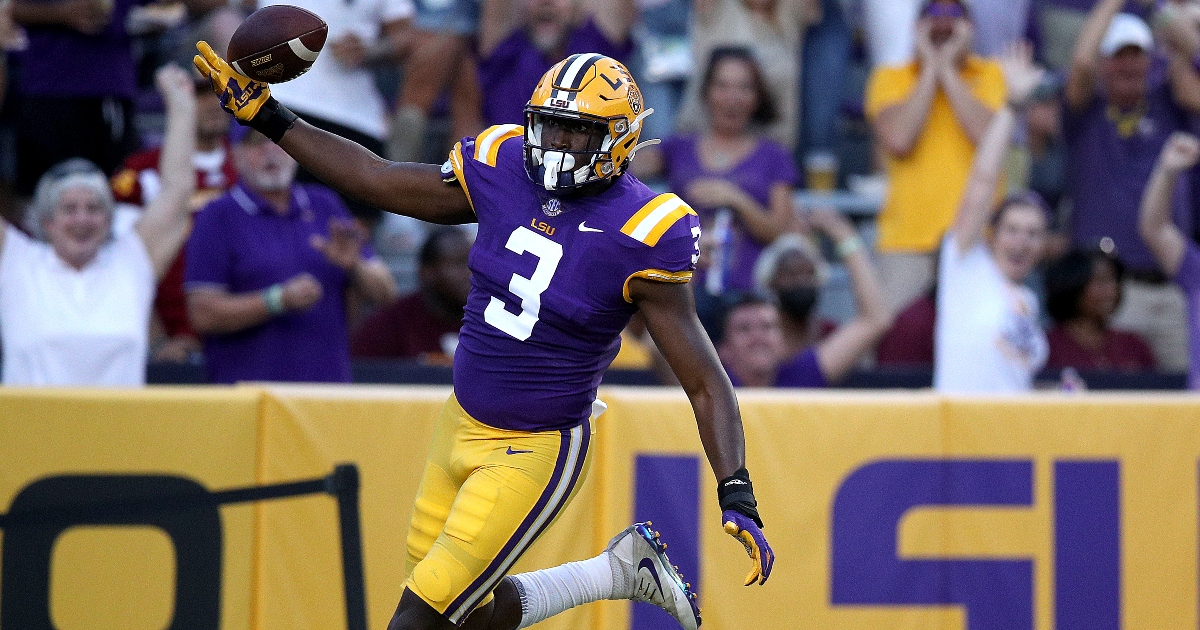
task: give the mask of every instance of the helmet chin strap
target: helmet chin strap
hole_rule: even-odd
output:
[[[553,190],[557,188],[559,184],[559,177],[562,172],[569,172],[575,167],[575,156],[561,151],[545,151],[542,157],[542,164],[544,168],[543,183],[546,190]]]

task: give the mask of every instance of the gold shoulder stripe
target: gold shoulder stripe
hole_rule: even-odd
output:
[[[629,287],[630,281],[639,277],[654,281],[672,283],[688,283],[694,274],[690,271],[673,272],[656,269],[648,269],[633,273],[625,281],[623,287],[623,296],[626,302],[632,303]]]
[[[671,193],[664,193],[654,198],[625,223],[621,230],[625,234],[650,246],[654,246],[665,232],[682,217],[688,214],[695,215],[695,211],[676,195]]]
[[[495,168],[500,147],[503,142],[511,138],[520,137],[523,133],[523,129],[520,125],[507,124],[489,127],[477,137],[475,148],[475,160]]]
[[[449,155],[449,162],[455,174],[458,183],[462,188],[467,197],[472,209],[474,209],[473,202],[470,196],[470,192],[465,177],[465,172],[463,166],[462,144],[461,141],[456,143],[453,149]]]

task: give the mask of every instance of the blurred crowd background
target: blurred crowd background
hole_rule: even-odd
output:
[[[902,386],[966,392],[1200,386],[1200,331],[1200,191],[1196,115],[1200,113],[1200,1],[1179,0],[288,0],[320,15],[329,25],[328,43],[308,74],[271,88],[274,96],[304,119],[394,160],[442,163],[456,140],[524,121],[522,110],[542,72],[570,53],[600,51],[628,65],[652,109],[641,136],[664,141],[638,153],[631,172],[657,190],[676,192],[701,214],[702,254],[693,283],[698,312],[735,385],[769,387]],[[440,227],[380,211],[327,189],[263,136],[234,124],[189,62],[200,39],[222,54],[239,22],[258,6],[251,0],[2,0],[0,11],[4,107],[0,112],[0,330],[4,384],[137,386],[148,382],[329,381],[443,382],[454,351],[469,287],[472,226]],[[610,375],[610,383],[670,383],[671,375],[635,316]]]

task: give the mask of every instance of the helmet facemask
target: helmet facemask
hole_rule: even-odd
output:
[[[528,107],[526,111],[526,166],[531,178],[549,191],[572,189],[606,177],[613,172],[611,153],[613,139],[609,121],[571,112],[561,112],[544,108]]]

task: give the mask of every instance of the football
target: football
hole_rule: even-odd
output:
[[[280,83],[294,79],[308,70],[316,59],[326,40],[328,32],[327,24],[317,15],[305,9],[288,5],[271,5],[256,10],[245,19],[234,32],[228,46],[226,58],[236,71],[252,79],[268,83]]]

